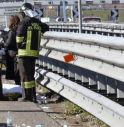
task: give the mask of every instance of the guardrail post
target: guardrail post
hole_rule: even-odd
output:
[[[89,88],[91,88],[92,90],[92,87],[95,91],[97,89],[97,85],[96,74],[95,72],[89,72],[88,76],[89,74]]]
[[[47,66],[48,70],[52,70],[52,64],[51,63],[47,63]]]
[[[116,92],[117,88],[116,90],[117,85],[116,80],[111,78],[107,77],[107,95],[113,98],[114,97],[115,99],[116,96],[116,94],[117,90]]]
[[[75,81],[80,84],[81,83],[82,85],[82,79],[81,75],[80,75],[77,73],[75,73]]]
[[[68,78],[72,80],[75,80],[75,76],[74,72],[73,72],[70,70],[68,70]]]
[[[83,71],[82,69],[82,76],[81,74],[82,80],[82,82],[84,86],[88,87],[89,81],[88,76],[89,78],[88,73],[88,71],[84,69]]]
[[[67,78],[68,76],[68,68],[67,64],[63,64],[62,71],[62,75]]]
[[[52,65],[52,70],[53,72],[57,72],[57,67],[54,65]]]
[[[39,60],[39,64],[38,62],[39,66],[43,67],[41,66],[43,66],[43,61]]]
[[[106,90],[107,85],[106,87],[107,83],[107,80],[105,76],[98,74],[97,77],[97,86],[98,92],[103,92],[107,94],[107,88]]]
[[[62,63],[58,63],[57,72],[58,74],[62,75],[62,71],[63,65]]]
[[[124,83],[119,81],[117,81],[117,98],[119,99],[120,97],[120,99],[124,98]]]
[[[43,61],[43,67],[46,68],[47,68],[47,64],[46,61]]]

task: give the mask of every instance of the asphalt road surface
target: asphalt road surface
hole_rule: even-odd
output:
[[[12,115],[13,125],[15,127],[36,127],[34,126],[39,125],[43,124],[44,126],[42,127],[61,127],[61,125],[55,121],[48,115],[44,112],[43,111],[38,105],[31,102],[25,102],[9,101],[1,101],[0,104],[0,127],[6,127],[6,123],[8,111],[10,111],[11,117]]]

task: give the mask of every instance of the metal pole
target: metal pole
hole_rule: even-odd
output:
[[[28,1],[24,0],[24,4],[25,3]]]
[[[63,14],[64,22],[68,21],[67,20],[66,13],[66,9],[65,0],[62,0],[63,6]]]
[[[60,17],[60,5],[58,5],[57,16],[58,17]]]
[[[78,8],[79,20],[79,33],[83,32],[82,31],[82,13],[81,4],[81,0],[78,0]]]
[[[71,16],[73,23],[74,21],[73,11],[74,9],[74,5],[71,5]]]
[[[7,15],[5,14],[4,18],[5,16],[5,25],[7,29],[8,25]]]

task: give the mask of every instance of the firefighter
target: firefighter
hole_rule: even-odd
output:
[[[21,10],[20,14],[21,14],[23,18],[19,26],[18,26],[16,38],[18,49],[18,57],[19,69],[21,78],[22,86],[22,98],[17,99],[20,101],[27,101],[36,102],[36,89],[34,76],[35,70],[35,62],[39,54],[39,48],[41,37],[44,32],[49,30],[49,26],[43,23],[39,20],[35,17],[37,17],[37,13],[34,11],[34,7],[29,3],[24,3],[21,8]]]
[[[7,37],[7,38],[4,45],[6,54],[6,79],[10,80],[14,80],[15,82],[16,83],[14,84],[21,85],[20,77],[19,75],[19,71],[17,65],[17,61],[16,56],[17,52],[16,37],[16,30],[20,21],[19,17],[14,15],[11,15],[9,18],[9,31]]]

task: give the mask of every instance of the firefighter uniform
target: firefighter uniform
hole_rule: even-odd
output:
[[[24,91],[22,100],[23,99],[31,101],[36,101],[36,94],[34,74],[35,72],[35,61],[39,54],[39,47],[42,34],[46,31],[48,31],[49,27],[46,24],[42,23],[37,19],[33,17],[25,16],[24,18],[18,27],[17,32],[16,40],[18,48],[18,56],[19,68],[22,84],[23,89]]]

